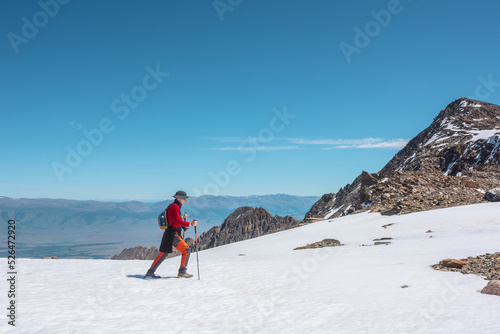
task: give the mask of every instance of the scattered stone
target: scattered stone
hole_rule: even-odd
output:
[[[460,184],[463,186],[470,188],[479,188],[479,184],[478,183],[471,180],[469,180],[465,177],[462,177],[461,180]]]
[[[382,228],[386,229],[388,227],[393,225],[393,223],[391,223],[389,224],[383,225]]]
[[[54,256],[50,257],[42,257],[42,259],[58,259],[58,257],[57,256]]]
[[[500,296],[500,281],[498,280],[491,280],[493,281],[489,281],[487,285],[482,289],[481,293],[483,294],[487,294]]]
[[[307,218],[298,224],[299,228],[301,226],[304,226],[313,223],[325,220],[324,218]]]
[[[483,277],[488,280],[500,280],[500,252],[492,253],[494,254],[488,253],[474,257],[469,257],[465,259],[460,260],[468,263],[460,268],[448,267],[444,266],[443,261],[438,264],[431,266],[435,270],[449,271],[460,272],[463,274],[474,274]]]
[[[362,171],[361,177],[361,181],[363,185],[367,186],[371,186],[372,185],[377,184],[378,180],[377,179],[374,175],[370,174],[365,171]]]
[[[492,189],[486,192],[484,199],[485,199],[492,202],[499,202],[500,200],[500,188],[496,188],[498,189]]]
[[[246,254],[238,254],[238,256],[246,256]]]
[[[401,208],[397,206],[395,206],[389,209],[390,210],[380,211],[380,212],[382,215],[387,216],[396,215],[400,213],[401,212]]]
[[[410,286],[406,285],[402,285],[404,286],[401,286],[401,288],[408,288]]]
[[[424,233],[434,233],[434,231],[430,230],[429,230]]]
[[[386,237],[382,238],[372,240],[374,241],[383,241],[388,240],[392,240],[394,239],[389,237]]]
[[[375,242],[374,244],[375,246],[380,245],[388,245],[392,243],[390,242]]]
[[[464,261],[453,259],[446,259],[441,261],[443,265],[444,266],[448,268],[456,268],[460,269],[464,266],[468,264],[468,261]]]
[[[308,244],[305,246],[294,248],[294,250],[307,249],[318,248],[329,247],[342,246],[342,245],[339,240],[333,239],[325,239],[323,240],[312,244]]]

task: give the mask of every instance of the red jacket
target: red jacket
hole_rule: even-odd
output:
[[[180,228],[181,226],[188,227],[190,226],[190,222],[189,222],[182,220],[180,213],[180,209],[182,205],[181,203],[176,200],[172,204],[168,209],[167,214],[167,224],[170,224],[171,227],[176,228]]]

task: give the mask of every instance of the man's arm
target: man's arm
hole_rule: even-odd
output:
[[[178,205],[172,205],[169,210],[169,211],[172,210],[170,218],[171,217],[173,216],[173,220],[172,225],[177,226],[181,226],[188,227],[190,226],[190,222],[184,221],[181,216],[180,213],[180,209]],[[171,220],[172,222],[172,217]]]

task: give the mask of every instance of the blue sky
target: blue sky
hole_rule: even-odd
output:
[[[407,0],[395,1],[266,1],[262,0],[178,1],[41,1],[3,1],[0,5],[1,132],[0,195],[12,197],[38,197],[84,199],[113,199],[164,200],[181,188],[190,194],[239,195],[286,193],[298,195],[318,195],[337,191],[364,170],[377,173],[406,142],[430,124],[439,111],[458,97],[473,97],[500,105],[500,73],[498,63],[500,51],[499,2]]]

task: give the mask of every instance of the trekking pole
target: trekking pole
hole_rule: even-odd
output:
[[[195,246],[197,261],[198,280],[200,280],[199,265],[198,251],[197,242],[197,231],[196,227],[198,226],[194,226],[195,236]]]
[[[182,239],[186,240],[185,239],[185,233],[187,228],[183,228],[183,234]],[[183,216],[183,220],[186,221],[187,219],[187,212],[185,212],[185,214]]]

